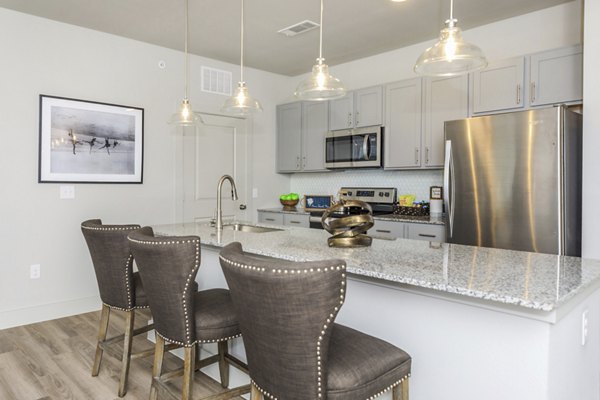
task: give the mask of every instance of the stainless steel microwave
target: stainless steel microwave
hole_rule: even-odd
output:
[[[330,169],[341,168],[375,168],[382,167],[382,151],[383,127],[379,126],[373,126],[369,127],[359,128],[347,130],[332,131],[328,132],[325,140],[325,166]]]

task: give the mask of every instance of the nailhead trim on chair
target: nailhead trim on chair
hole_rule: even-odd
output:
[[[409,373],[401,379],[389,386],[383,390],[365,400],[371,400],[376,398],[390,390],[401,383],[406,379],[410,377],[411,376],[410,373]]]
[[[109,305],[109,304],[102,302],[102,304],[112,309],[123,311],[129,311],[137,309],[146,309],[150,307],[148,306],[135,306],[127,309],[125,308]]]
[[[186,296],[186,291],[189,290],[191,279],[194,274],[198,269],[200,264],[200,240],[198,239],[181,240],[161,241],[143,241],[129,238],[130,241],[141,244],[162,245],[177,244],[194,243],[196,246],[196,253],[195,266],[186,279],[186,283],[184,289],[184,293],[182,297],[182,302],[184,309],[184,313],[186,329],[186,339],[187,343],[172,339],[165,336],[156,331],[156,333],[166,341],[186,347],[191,347],[200,343],[212,343],[230,340],[242,336],[239,334],[222,338],[190,341],[190,329],[187,305],[185,300]]]
[[[125,267],[125,280],[127,292],[127,303],[130,308],[132,307],[131,290],[131,284],[129,280],[129,273],[133,256],[130,254],[126,262]]]
[[[95,226],[90,226],[82,225],[81,228],[90,230],[107,231],[133,230],[142,228],[138,225],[121,226],[117,227],[109,227],[101,226],[103,227]]]
[[[321,343],[328,326],[334,318],[340,307],[334,307],[334,311],[328,317],[318,338],[317,345],[317,383],[318,397],[322,398],[321,360]],[[296,274],[334,271],[344,270],[346,265],[339,265],[322,268],[313,268],[300,270],[290,269],[271,269],[271,273]],[[236,267],[244,269],[248,269],[260,272],[265,272],[267,268],[243,264],[227,259],[220,255],[220,259]],[[344,281],[342,279],[340,291],[340,305],[344,304]],[[257,385],[256,386],[262,394],[274,400],[278,399],[262,389]],[[342,273],[342,278],[345,278],[345,273]]]

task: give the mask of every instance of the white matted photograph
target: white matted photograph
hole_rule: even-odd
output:
[[[143,183],[143,130],[144,112],[142,108],[110,104],[52,96],[40,95],[39,173],[38,182],[117,183]]]

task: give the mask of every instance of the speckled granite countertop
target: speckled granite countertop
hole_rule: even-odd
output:
[[[376,220],[382,220],[400,222],[416,223],[425,224],[429,224],[444,225],[445,223],[442,216],[412,216],[390,214],[386,214],[372,217]],[[283,213],[301,215],[310,215],[310,211],[306,211],[302,208],[298,208],[293,211],[284,210],[281,208],[266,208],[257,210],[260,212]]]
[[[222,247],[233,241],[240,241],[245,251],[295,261],[304,261],[334,258],[346,259],[348,271],[353,274],[377,279],[386,282],[392,282],[449,293],[506,304],[510,304],[532,310],[553,311],[590,287],[600,287],[600,261],[561,256],[495,249],[403,239],[388,240],[374,239],[371,248],[328,248],[327,243],[328,233],[320,230],[302,228],[282,227],[280,231],[264,233],[245,233],[225,229],[219,239],[214,228],[207,225],[190,223],[184,224],[154,226],[155,233],[166,235],[198,235],[204,245]]]

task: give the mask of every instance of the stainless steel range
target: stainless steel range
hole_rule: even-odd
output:
[[[377,215],[392,214],[398,201],[397,188],[378,188],[342,187],[338,193],[339,200],[359,200],[367,203],[373,208],[373,215]],[[321,222],[321,218],[323,211],[310,212],[309,222],[310,220],[310,228],[323,229]],[[360,212],[354,207],[345,207],[334,215],[341,217],[355,214]]]

